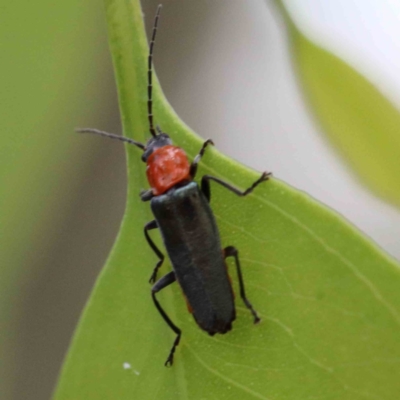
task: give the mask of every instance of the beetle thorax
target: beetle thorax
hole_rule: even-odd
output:
[[[154,195],[159,195],[164,193],[177,184],[190,179],[190,165],[185,152],[179,147],[171,145],[167,145],[156,149],[147,159],[147,167],[146,172],[148,180]]]

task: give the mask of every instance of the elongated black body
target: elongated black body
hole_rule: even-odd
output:
[[[144,233],[146,241],[158,259],[149,280],[152,285],[151,294],[155,306],[163,319],[176,336],[165,364],[170,367],[173,363],[175,350],[179,344],[182,333],[181,329],[173,322],[157,298],[157,294],[177,280],[198,325],[211,335],[228,332],[232,327],[232,322],[236,319],[233,290],[225,262],[226,257],[234,257],[241,299],[252,315],[255,324],[259,322],[260,318],[247,297],[237,248],[233,246],[221,247],[221,242],[216,222],[209,204],[211,193],[210,181],[215,182],[237,195],[242,197],[251,193],[259,184],[268,180],[271,174],[265,172],[249,187],[243,191],[217,177],[206,175],[202,176],[200,186],[194,181],[198,165],[208,146],[213,144],[211,139],[206,140],[191,163],[183,149],[173,145],[170,136],[155,125],[153,120],[152,81],[152,55],[161,5],[158,6],[149,47],[148,66],[148,101],[147,101],[150,138],[145,144],[132,139],[91,128],[76,129],[81,133],[92,133],[125,142],[140,148],[143,152],[141,159],[147,164],[146,173],[151,188],[141,192],[140,196],[143,201],[149,201],[155,218],[144,225]],[[174,269],[157,279],[158,272],[164,261],[165,255],[156,245],[148,232],[159,228],[168,254]]]
[[[192,310],[194,318],[200,327],[212,335],[216,333],[224,333],[230,330],[235,317],[234,298],[224,259],[217,225],[214,216],[207,200],[196,182],[190,182],[186,186],[170,189],[167,193],[151,198],[151,207],[159,228],[177,279]]]

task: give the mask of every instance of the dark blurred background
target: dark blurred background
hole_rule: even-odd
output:
[[[3,2],[0,7],[1,80],[0,213],[1,238],[0,245],[0,400],[49,399],[75,326],[97,276],[111,248],[123,215],[126,191],[124,150],[120,143],[74,134],[74,126],[90,126],[117,133],[121,132],[116,91],[107,41],[105,16],[102,2],[72,0],[65,2],[38,0],[34,2]],[[166,95],[182,119],[202,136],[213,138],[219,149],[259,170],[272,170],[276,176],[305,191],[341,212],[394,256],[400,258],[400,217],[397,211],[378,200],[360,185],[333,152],[306,111],[292,68],[283,24],[272,2],[258,0],[250,3],[239,0],[208,1],[165,0],[155,52],[156,69]],[[147,29],[151,28],[157,1],[143,1]],[[340,11],[345,17],[360,1],[352,0]],[[299,1],[292,0],[287,3],[301,17]],[[315,11],[328,18],[331,13],[317,7]],[[370,65],[361,57],[361,65]]]

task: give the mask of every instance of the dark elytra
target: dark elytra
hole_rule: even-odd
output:
[[[161,290],[177,280],[181,287],[198,326],[211,335],[218,333],[222,334],[231,330],[235,315],[234,295],[225,262],[225,257],[234,257],[239,282],[240,296],[253,316],[255,324],[261,321],[246,296],[243,278],[237,249],[231,245],[222,250],[218,228],[209,204],[211,195],[210,181],[216,182],[239,196],[245,196],[253,191],[257,185],[269,179],[270,173],[265,172],[247,189],[242,191],[214,176],[206,175],[202,177],[200,186],[194,181],[198,164],[205,152],[207,146],[214,143],[209,139],[205,141],[198,154],[190,165],[183,150],[172,145],[170,137],[158,127],[154,128],[152,109],[152,62],[153,50],[161,7],[159,4],[156,15],[149,47],[148,66],[148,101],[147,101],[150,138],[145,145],[132,139],[91,128],[75,129],[81,133],[91,133],[119,140],[136,146],[143,151],[142,161],[146,162],[148,179],[156,185],[140,194],[142,201],[149,201],[155,219],[145,225],[144,232],[147,242],[159,259],[150,278],[150,283],[154,284],[151,290],[152,298],[157,309],[170,328],[177,334],[165,364],[167,366],[172,365],[175,351],[179,343],[182,332],[170,318],[157,300],[156,294]],[[171,262],[173,269],[156,282],[157,273],[163,262],[165,257],[150,237],[149,230],[160,229],[164,244]],[[177,154],[172,159],[169,154]]]

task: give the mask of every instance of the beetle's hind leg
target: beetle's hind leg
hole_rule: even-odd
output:
[[[182,332],[171,320],[163,309],[160,304],[156,298],[155,294],[164,288],[176,281],[175,273],[172,271],[167,274],[168,275],[163,276],[160,280],[156,282],[151,291],[153,300],[156,307],[162,317],[168,325],[177,335],[174,342],[167,359],[164,366],[172,366],[173,362],[173,359],[176,348],[179,344]]]
[[[165,257],[163,253],[159,250],[153,241],[150,237],[148,231],[151,230],[158,228],[158,226],[156,220],[153,220],[146,224],[144,228],[144,232],[147,242],[159,259],[159,260],[154,268],[153,272],[149,280],[149,283],[153,283],[155,282],[157,277],[157,273],[163,262]]]
[[[246,306],[251,312],[254,318],[254,323],[259,323],[260,319],[257,313],[250,302],[247,298],[245,292],[244,282],[239,259],[238,255],[238,251],[235,247],[231,246],[229,246],[224,249],[224,257],[226,258],[231,256],[234,257],[236,266],[239,283],[240,291],[240,295]]]

